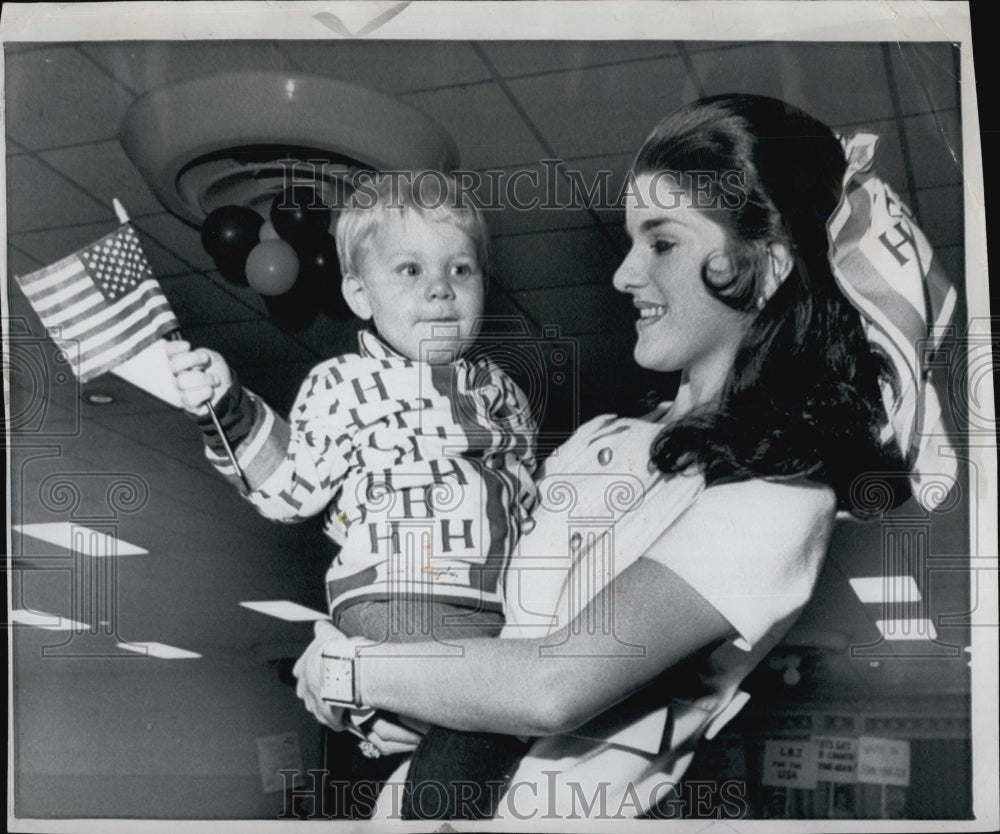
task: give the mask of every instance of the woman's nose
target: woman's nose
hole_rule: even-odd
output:
[[[641,281],[635,260],[632,253],[633,249],[627,255],[616,271],[613,277],[613,285],[616,290],[625,293],[629,292],[641,283]]]

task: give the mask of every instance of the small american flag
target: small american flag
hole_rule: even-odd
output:
[[[16,279],[29,302],[56,343],[65,354],[76,376],[83,382],[89,381],[135,355],[164,335],[180,327],[151,269],[134,230],[127,222],[112,233],[54,264]]]

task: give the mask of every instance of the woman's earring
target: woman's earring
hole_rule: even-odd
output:
[[[788,248],[782,244],[771,244],[768,248],[768,269],[764,277],[762,288],[756,302],[758,310],[763,308],[788,276],[792,267],[792,260]]]

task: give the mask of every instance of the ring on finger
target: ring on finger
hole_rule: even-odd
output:
[[[382,756],[380,749],[371,741],[366,739],[359,742],[359,749],[363,756],[370,759],[376,759]]]

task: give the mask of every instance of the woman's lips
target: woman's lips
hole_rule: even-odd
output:
[[[636,324],[637,328],[649,326],[660,320],[667,313],[667,309],[664,305],[641,304],[637,304],[639,312],[639,319]]]

